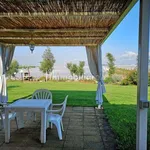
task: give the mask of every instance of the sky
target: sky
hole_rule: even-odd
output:
[[[137,3],[124,19],[111,35],[109,37],[102,46],[102,58],[103,64],[107,64],[106,53],[110,52],[114,56],[116,60],[115,64],[118,65],[135,65],[136,63],[137,54],[138,50],[138,34],[139,14],[139,3]],[[78,63],[80,61],[84,61],[86,62],[85,69],[88,69],[86,51],[85,52],[85,47],[63,47],[65,46],[54,47],[50,46],[51,51],[53,54],[56,60],[55,67],[54,65],[55,70],[62,72],[66,70],[67,70],[66,65],[67,61],[68,62]],[[38,66],[40,65],[40,61],[42,61],[42,55],[44,51],[47,47],[36,47],[32,55],[31,53],[28,46],[24,47],[23,46],[21,47],[16,47],[14,57],[19,63],[21,65],[33,65]]]

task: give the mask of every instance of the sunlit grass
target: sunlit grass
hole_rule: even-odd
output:
[[[130,86],[110,85],[106,85],[106,89],[107,93],[104,94],[104,109],[105,113],[107,116],[110,124],[117,138],[119,149],[135,149],[136,133],[136,107],[137,87],[135,86]],[[30,97],[35,90],[37,89],[44,88],[48,89],[52,92],[53,96],[53,101],[54,103],[58,103],[62,102],[65,96],[69,95],[68,101],[67,105],[78,106],[96,106],[95,103],[95,93],[97,86],[96,84],[90,83],[68,82],[27,82],[23,83],[18,81],[13,81],[15,82],[8,82],[8,86],[9,102],[13,102],[13,101],[22,97]],[[150,88],[149,90],[149,97],[150,95]],[[149,125],[148,127],[148,131],[150,129]]]

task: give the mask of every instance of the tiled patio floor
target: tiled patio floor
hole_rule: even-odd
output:
[[[63,136],[63,140],[61,142],[58,138],[57,133],[55,126],[53,129],[47,129],[47,140],[46,144],[41,144],[39,140],[40,134],[40,122],[38,119],[36,122],[30,121],[25,121],[25,128],[23,129],[16,130],[16,126],[14,121],[11,122],[11,139],[9,144],[5,144],[4,141],[4,131],[0,131],[0,150],[105,150],[103,149],[110,150],[114,150],[115,148],[115,137],[109,126],[104,114],[103,115],[103,110],[95,110],[94,107],[67,107],[63,120],[64,128]]]

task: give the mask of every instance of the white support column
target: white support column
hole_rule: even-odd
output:
[[[138,81],[137,100],[137,119],[136,138],[136,150],[147,150],[147,108],[141,108],[140,105],[142,101],[148,101],[148,68],[149,50],[149,30],[150,12],[150,0],[140,0],[140,13],[139,32],[139,37],[138,64]]]

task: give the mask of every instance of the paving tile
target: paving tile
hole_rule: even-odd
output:
[[[79,110],[83,111],[84,108],[82,107],[73,107],[72,110]]]
[[[70,126],[80,126],[78,127],[83,126],[83,121],[79,121],[73,120],[75,121],[69,121],[71,122],[67,125]]]
[[[83,118],[70,118],[70,122],[79,121],[83,121]]]
[[[87,142],[88,141],[84,142],[84,149],[90,149],[92,150],[96,149],[103,150],[104,148],[104,146],[102,142],[98,142],[100,143],[96,142],[89,141]]]
[[[106,150],[102,145],[99,149],[99,147],[93,147],[92,150]],[[91,148],[85,148],[82,150],[91,150]]]
[[[66,112],[72,112],[73,107],[69,107],[69,106],[66,108]]]
[[[95,109],[92,107],[88,107],[90,108],[84,108],[84,113],[93,113],[91,112],[95,113]]]
[[[81,113],[76,114],[78,113],[74,114],[76,113],[72,114],[73,115],[69,117],[72,118],[83,118],[83,114]]]
[[[94,130],[90,128],[88,130],[87,127],[85,131],[84,129],[84,136],[89,135],[100,135],[99,130],[95,130],[94,128]]]
[[[41,127],[40,118],[40,114],[37,114],[37,121],[35,122],[31,120],[26,120],[25,123],[25,127],[22,129],[16,130],[14,121],[11,122],[11,136],[10,143],[5,145],[4,140],[4,130],[0,130],[0,150],[55,150],[102,150],[106,149],[110,150],[114,150],[116,147],[115,137],[103,111],[95,110],[94,107],[67,107],[66,110],[65,114],[63,118],[64,132],[62,132],[63,136],[63,140],[59,140],[57,130],[54,124],[52,129],[48,128],[46,132],[46,142],[45,144],[41,144],[39,139],[40,137],[40,131]]]
[[[100,132],[99,129],[99,127],[97,126],[84,126],[84,130],[94,131],[99,132]]]
[[[83,148],[78,148],[80,147],[76,148],[68,148],[64,147],[63,150],[83,150]]]
[[[17,147],[24,147],[25,146],[25,142],[23,141],[10,141],[10,142],[6,144],[6,143],[3,144],[0,148],[0,150],[1,150],[1,147],[4,148],[2,147],[6,148]]]
[[[82,121],[87,122],[87,121],[90,122],[97,122],[97,119],[95,118],[84,118],[84,120]]]
[[[47,147],[43,147],[39,150],[62,150],[62,148],[57,148]]]
[[[66,148],[74,148],[78,149],[79,148],[83,148],[83,141],[65,141],[64,146]]]
[[[88,126],[93,127],[93,128],[98,127],[98,123],[97,122],[93,122],[85,121],[84,124],[84,126]]]
[[[59,139],[58,134],[56,133],[51,133],[53,134],[48,134],[46,137],[47,141],[58,141]],[[66,135],[63,131],[62,136],[62,140],[64,140]]]
[[[94,111],[92,112],[84,112],[83,116],[84,114],[84,118],[86,116],[95,116],[96,115],[95,112]],[[97,117],[98,116],[96,116],[96,117]]]
[[[68,130],[72,130],[70,129],[75,130],[79,129],[83,130],[83,126],[70,125],[68,126]]]
[[[31,133],[33,132],[34,128],[21,128],[23,129],[16,130],[15,134],[18,133],[20,134]]]
[[[56,148],[62,148],[64,143],[65,142],[60,140],[54,141],[48,141],[50,140],[46,141],[46,142],[42,147]]]
[[[91,111],[89,110],[95,111],[94,107],[84,107],[84,111]]]
[[[83,135],[83,130],[81,129],[73,129],[69,130],[68,128],[67,133],[67,135]]]
[[[91,114],[87,115],[84,115],[84,120],[85,118],[90,120],[91,119],[96,119],[97,121],[97,117],[95,115]]]
[[[1,147],[0,150],[24,150],[24,148],[22,147]]]
[[[83,136],[79,135],[66,135],[66,141],[83,141]]]
[[[94,135],[90,136],[84,136],[84,142],[88,141],[87,142],[93,141],[91,142],[98,142],[96,143],[101,142],[102,142],[102,139],[100,135]]]
[[[62,148],[57,148],[47,147],[43,147],[39,150],[62,150]]]
[[[104,145],[106,150],[115,150],[116,148],[116,144],[113,142],[114,143],[110,142],[105,142],[105,144]]]
[[[41,150],[41,147],[18,147],[18,149],[16,150]]]

